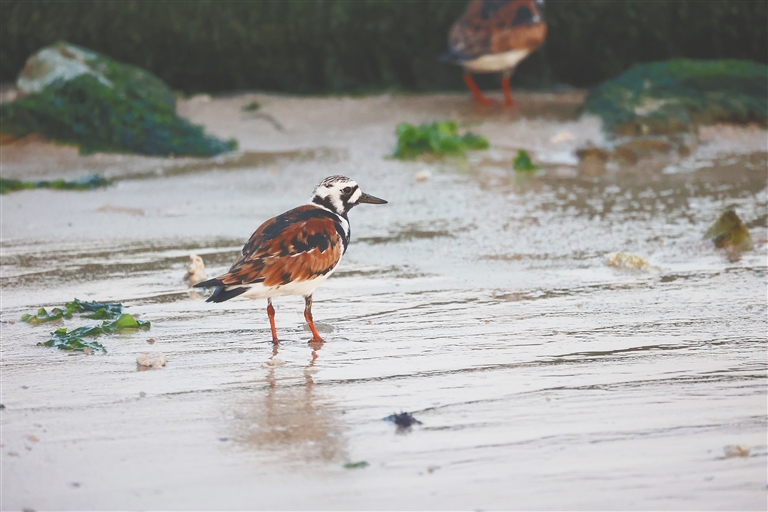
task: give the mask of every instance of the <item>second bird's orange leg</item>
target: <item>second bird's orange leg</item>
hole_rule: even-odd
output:
[[[471,73],[464,71],[464,79],[465,83],[472,94],[475,101],[483,105],[491,105],[495,102],[483,95],[482,93],[475,83],[470,74]]]
[[[268,304],[267,311],[269,319],[272,336],[272,340],[274,344],[277,344],[279,341],[277,337],[275,322],[275,311],[272,305],[271,299],[268,299]]]
[[[502,78],[502,90],[504,95],[505,101],[505,105],[510,107],[516,105],[511,95],[509,83],[509,76],[505,75]]]
[[[305,298],[305,307],[304,316],[313,334],[313,341],[318,342],[324,342],[317,331],[313,321],[311,310],[312,302],[312,296],[310,295]]]

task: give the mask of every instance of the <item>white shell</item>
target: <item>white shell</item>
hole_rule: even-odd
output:
[[[138,365],[145,367],[149,367],[160,368],[166,364],[167,359],[164,353],[158,352],[151,353],[143,353],[137,357],[137,361]]]

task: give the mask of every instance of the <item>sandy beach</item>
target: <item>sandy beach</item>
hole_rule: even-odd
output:
[[[111,187],[90,191],[28,190],[1,196],[2,304],[2,471],[2,510],[234,509],[243,510],[393,510],[498,509],[765,510],[767,471],[768,187],[768,132],[762,128],[721,125],[699,128],[691,155],[663,154],[631,164],[611,164],[598,174],[586,172],[574,151],[606,142],[598,119],[578,116],[584,90],[554,93],[515,92],[518,109],[475,107],[466,94],[384,95],[361,97],[301,97],[248,92],[179,99],[178,112],[218,137],[238,139],[239,153],[210,159],[148,157],[111,154],[79,155],[76,149],[30,138],[0,146],[3,177],[26,179],[77,178],[98,172],[116,181]],[[309,345],[299,296],[275,300],[281,345],[272,346],[263,300],[209,304],[182,281],[191,253],[203,256],[210,277],[224,271],[260,222],[305,202],[318,181],[334,173],[348,176],[389,205],[357,208],[351,213],[352,243],[338,271],[315,294],[314,315],[328,343]],[[150,330],[100,337],[107,354],[72,354],[39,345],[55,328],[88,323],[78,318],[32,327],[20,316],[75,299],[122,303],[130,314],[153,323]],[[486,137],[492,146],[461,159],[393,160],[396,124],[446,120]],[[726,207],[734,207],[752,235],[755,250],[734,256],[701,238]],[[639,255],[650,264],[643,270],[612,268],[606,258],[619,251]],[[513,172],[510,159],[523,148],[542,169],[531,174]],[[169,362],[162,368],[143,371],[135,361],[144,352],[163,352]],[[382,419],[403,410],[423,422],[404,431]],[[261,106],[253,112],[241,108],[255,101]]]

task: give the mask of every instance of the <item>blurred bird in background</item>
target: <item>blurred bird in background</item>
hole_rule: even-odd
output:
[[[449,52],[442,56],[442,60],[462,65],[464,69],[464,79],[475,100],[485,106],[495,103],[481,93],[470,73],[502,73],[502,87],[506,107],[515,105],[509,87],[509,79],[515,67],[532,52],[544,43],[547,30],[543,15],[543,0],[472,0],[461,18],[454,23],[448,36]]]

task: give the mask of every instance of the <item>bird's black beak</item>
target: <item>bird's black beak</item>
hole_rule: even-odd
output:
[[[387,204],[387,201],[373,196],[365,193],[363,193],[357,203],[358,204],[364,203],[373,204]]]

